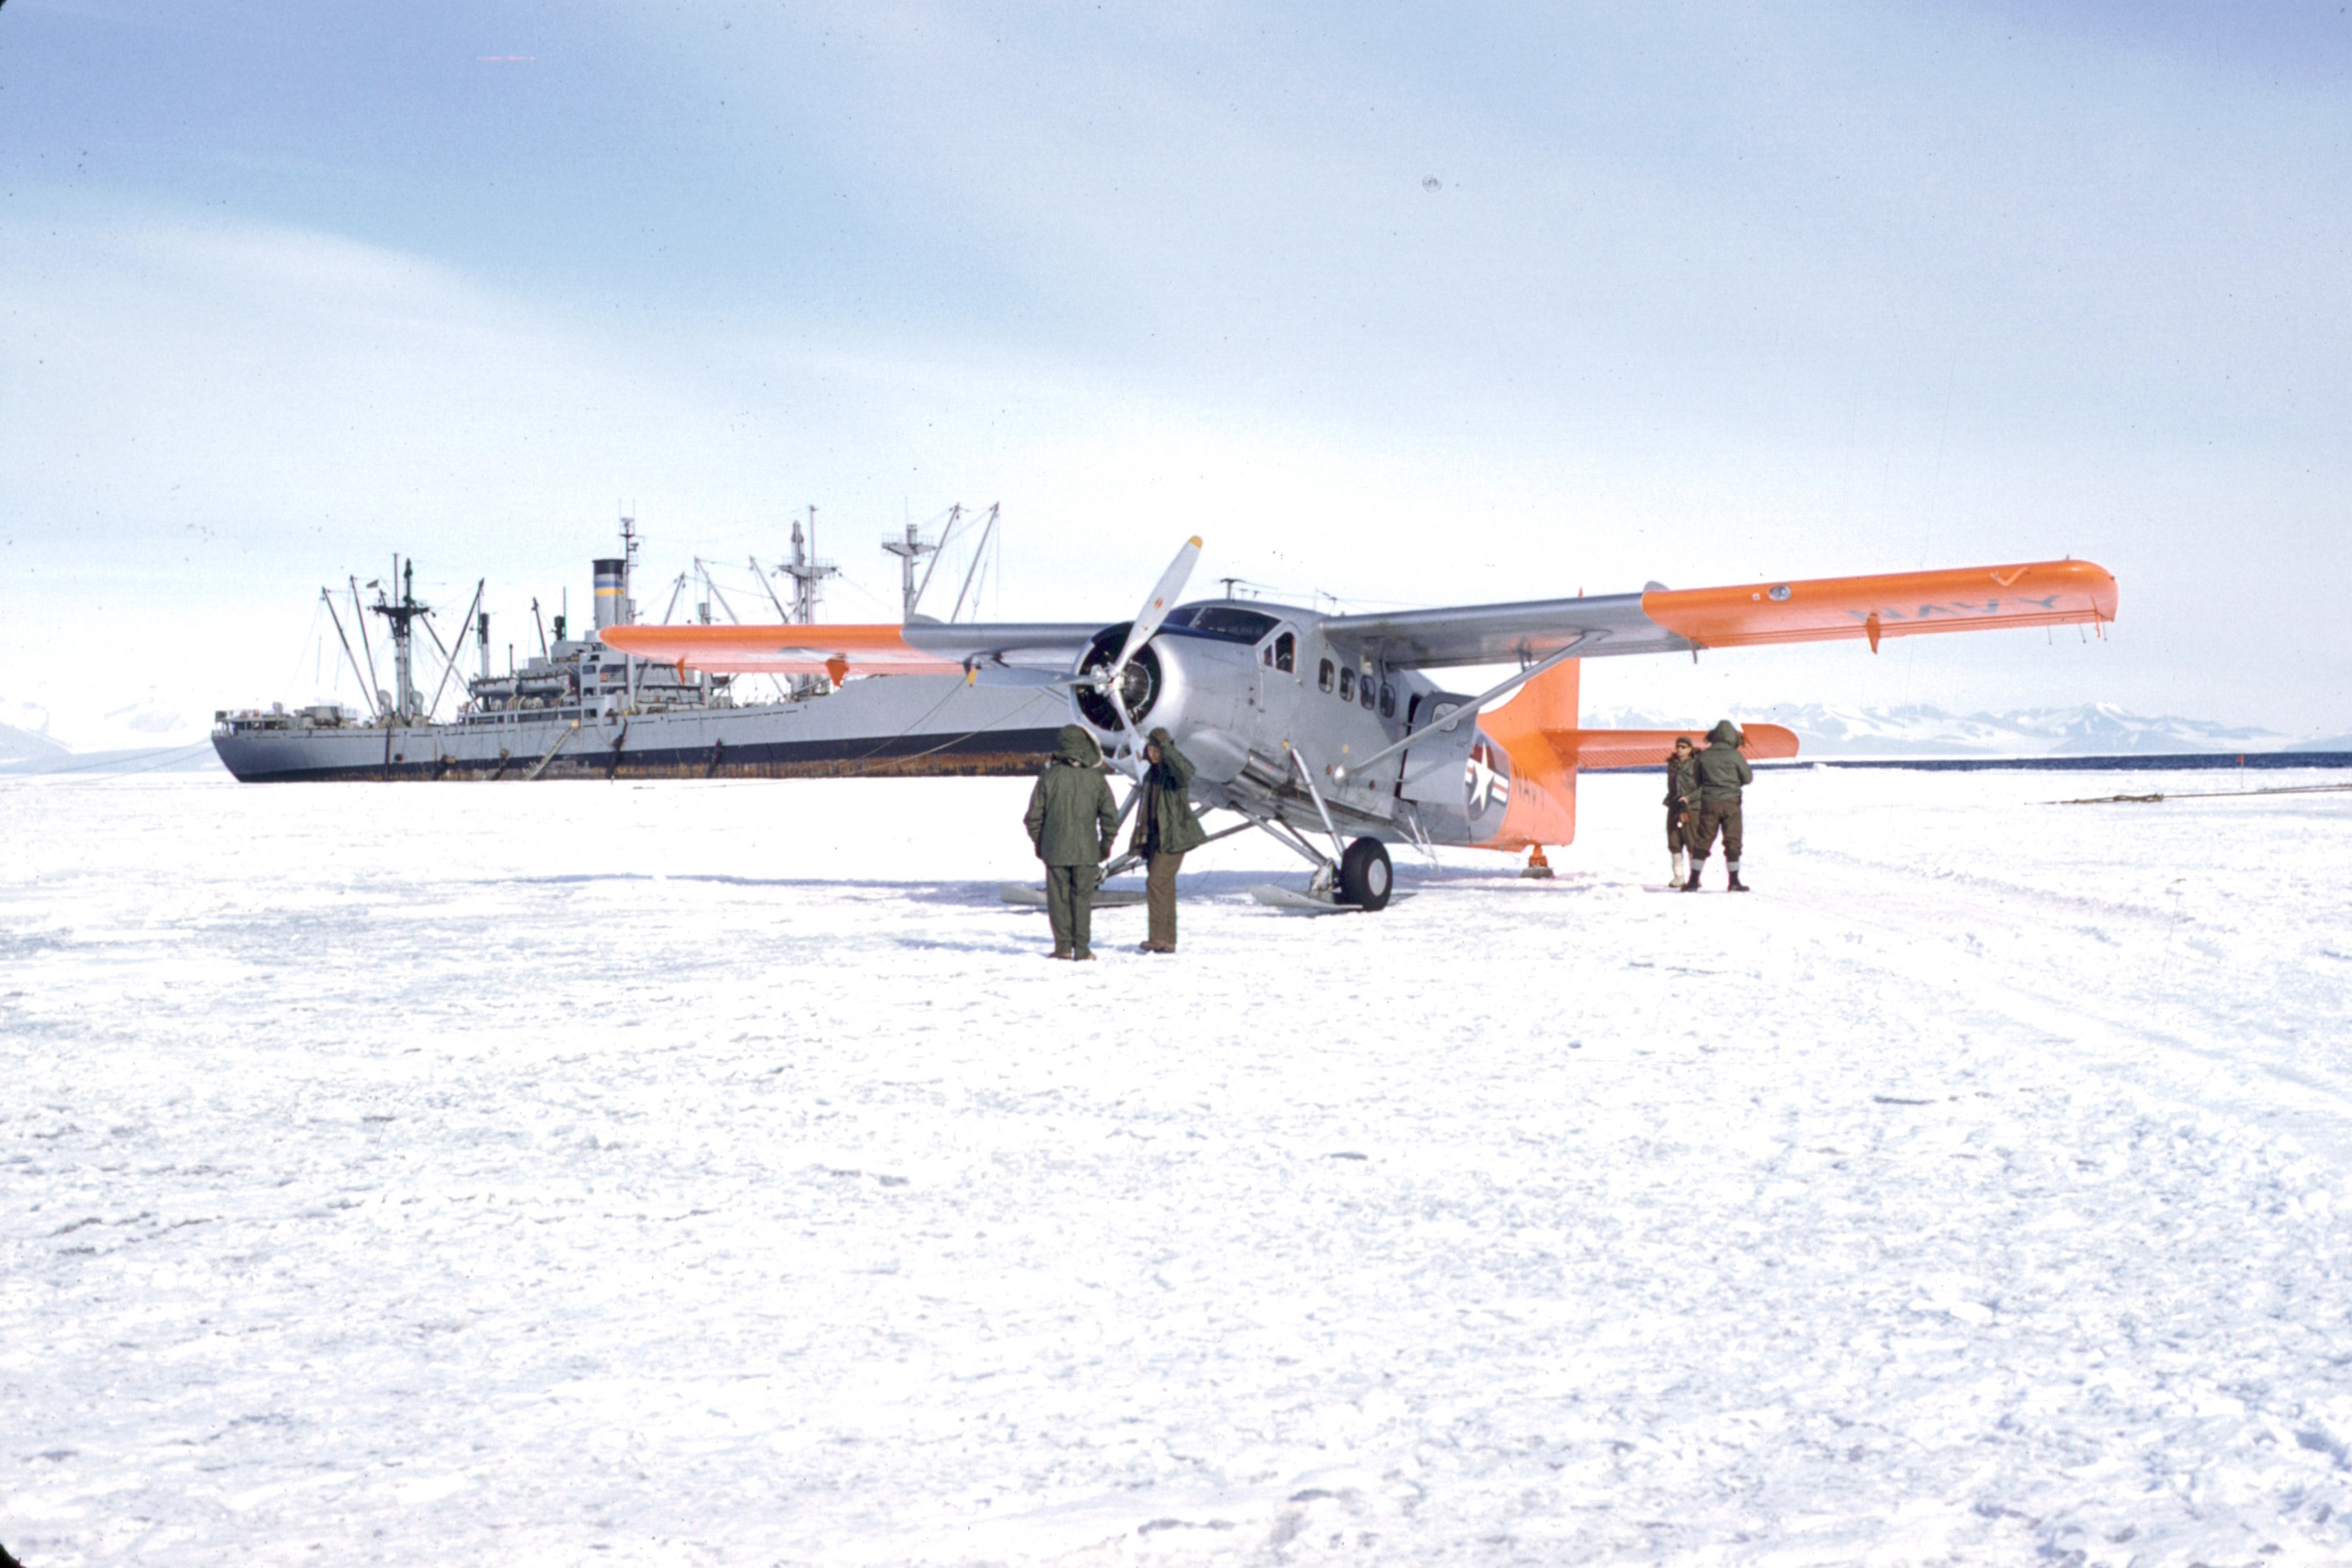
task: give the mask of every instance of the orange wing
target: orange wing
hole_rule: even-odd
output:
[[[977,673],[985,684],[990,675],[1006,669],[1058,673],[1069,669],[1097,627],[1091,624],[1029,623],[945,623],[918,620],[900,625],[632,626],[610,627],[600,634],[606,645],[647,660],[714,672],[788,675],[829,674],[836,682],[850,674],[885,675]]]
[[[1393,667],[1421,668],[1531,662],[1572,646],[1578,660],[1748,645],[1864,637],[1875,647],[1881,637],[2112,621],[2119,597],[2114,577],[2090,562],[2064,561],[1826,579],[1757,583],[1731,587],[1599,595],[1336,616],[1321,622],[1323,634],[1346,652],[1377,658]]]
[[[1642,595],[1642,610],[1651,620],[1701,647],[1717,647],[1843,638],[1866,638],[1874,649],[1884,637],[2114,620],[2119,594],[2113,575],[2089,562],[2064,561],[1679,591],[1654,590]]]
[[[842,672],[908,674],[953,674],[961,672],[961,662],[923,653],[907,643],[902,626],[887,625],[767,626],[633,626],[609,627],[600,635],[608,646],[651,661],[721,673],[812,675]]]

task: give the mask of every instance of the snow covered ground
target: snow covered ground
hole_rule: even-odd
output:
[[[1101,963],[1048,963],[1042,916],[1001,907],[997,881],[1026,874],[1022,781],[253,787],[198,777],[0,780],[0,1539],[32,1568],[86,1563],[2282,1563],[2352,1560],[2352,794],[2064,807],[2053,797],[2229,786],[2227,775],[1843,773],[1771,773],[1750,792],[1749,898],[1665,895],[1653,778],[1588,779],[1581,839],[1546,884],[1473,853],[1401,872],[1420,895],[1377,917],[1286,918],[1245,900],[1283,855],[1236,840],[1193,858],[1179,958],[1135,955],[1140,910],[1101,913]]]

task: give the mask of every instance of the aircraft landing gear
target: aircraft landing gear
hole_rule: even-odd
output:
[[[1366,836],[1347,846],[1335,862],[1279,817],[1257,816],[1235,807],[1248,821],[1303,858],[1316,868],[1305,893],[1267,883],[1250,889],[1255,901],[1292,913],[1320,914],[1376,911],[1388,906],[1394,897],[1392,868],[1386,847],[1379,840]]]
[[[1383,909],[1390,900],[1392,886],[1392,867],[1388,852],[1381,840],[1367,837],[1355,839],[1345,850],[1339,868],[1338,900],[1372,911]]]

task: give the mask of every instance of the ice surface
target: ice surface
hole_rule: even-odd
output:
[[[1010,1562],[2318,1563],[2352,1559],[2352,794],[2059,807],[2053,796],[2213,785],[2213,776],[1771,773],[1749,793],[1749,898],[1667,895],[1654,778],[1588,779],[1580,841],[1548,884],[1470,852],[1399,872],[1422,895],[1373,918],[1299,921],[1253,906],[1245,888],[1291,868],[1279,849],[1235,839],[1193,858],[1180,957],[1135,955],[1142,910],[1099,915],[1103,963],[1049,963],[1042,916],[1002,907],[996,884],[1026,874],[1022,780],[265,786],[188,777],[0,780],[0,1539],[32,1568],[80,1563]]]

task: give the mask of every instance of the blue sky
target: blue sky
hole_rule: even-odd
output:
[[[90,744],[133,703],[194,734],[214,707],[308,695],[316,586],[411,552],[435,596],[462,599],[483,575],[501,642],[606,550],[617,506],[635,504],[655,579],[705,557],[777,556],[792,512],[813,501],[848,577],[829,606],[844,619],[885,614],[894,569],[875,541],[956,500],[1005,507],[1003,615],[1123,617],[1186,533],[1208,537],[1203,568],[1370,606],[2086,554],[2122,579],[2124,618],[2105,644],[2034,633],[1593,667],[1587,700],[1703,716],[1733,700],[1921,701],[1959,710],[2099,701],[2314,733],[2352,731],[2344,624],[2352,331],[2352,17],[2335,5],[1684,7],[415,5],[6,0],[0,36],[0,721],[47,710],[62,737]]]

